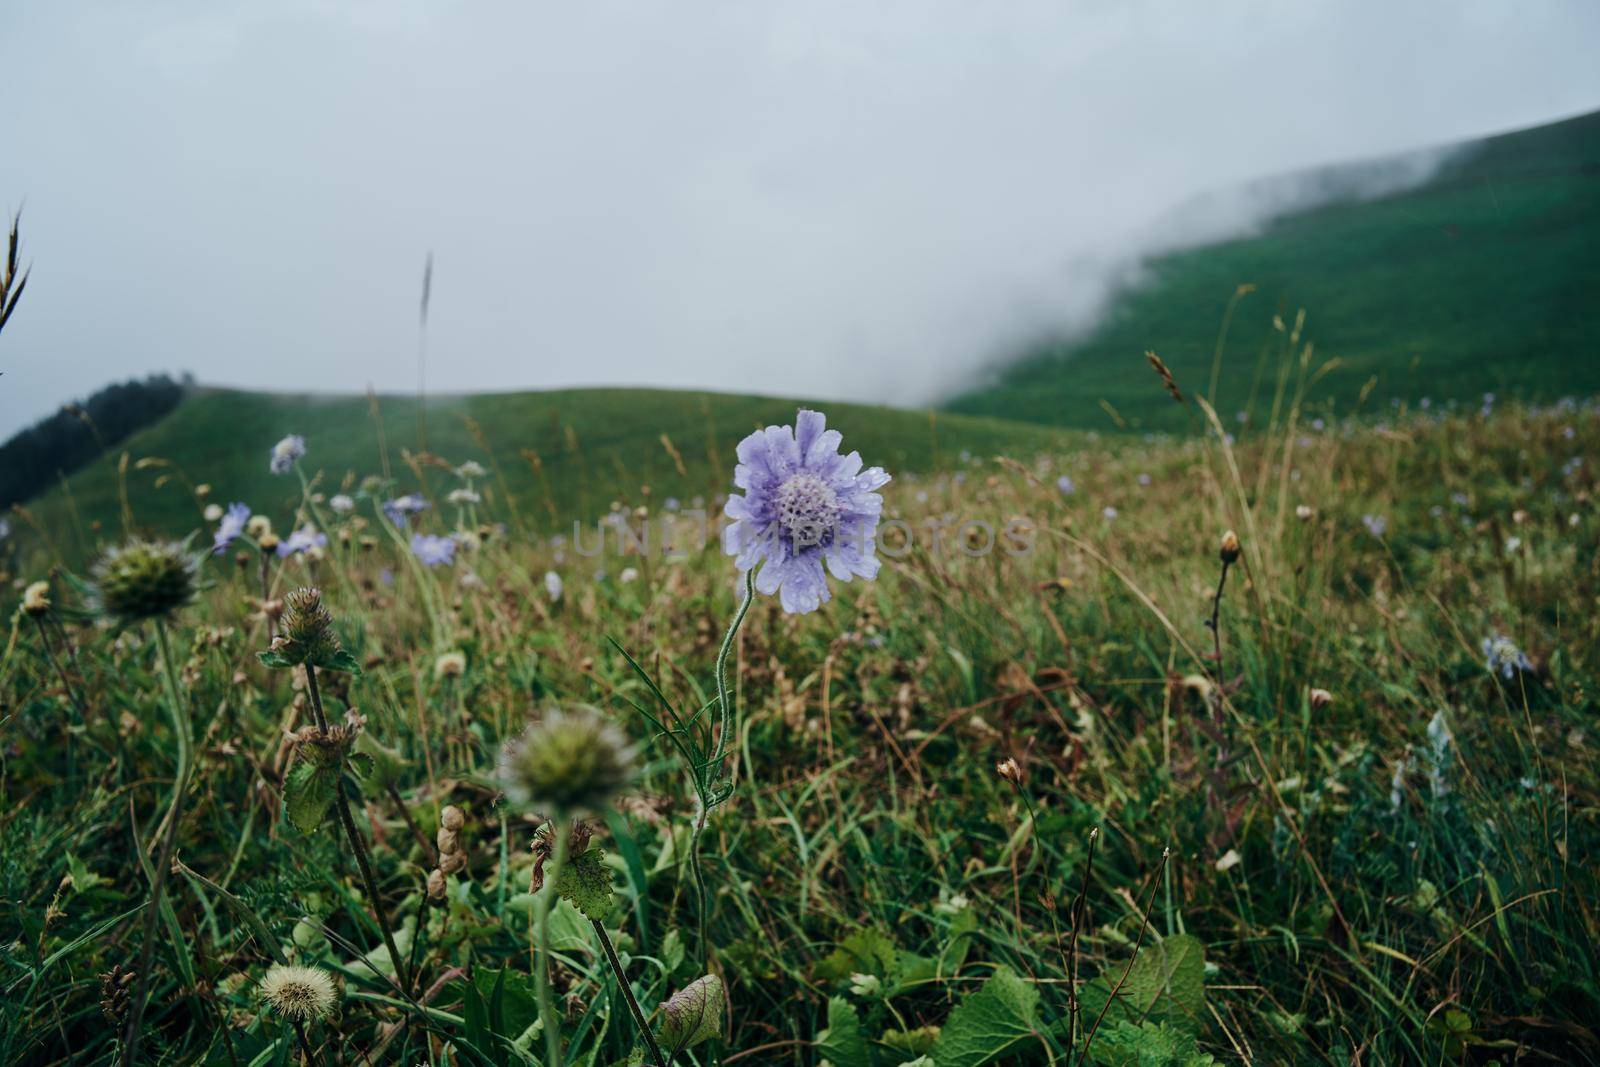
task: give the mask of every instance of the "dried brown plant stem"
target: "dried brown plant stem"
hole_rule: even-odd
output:
[[[1084,1047],[1078,1061],[1079,1067],[1085,1063],[1094,1037],[1098,1031],[1110,1007],[1128,978],[1143,942],[1156,891],[1170,856],[1170,848],[1164,848],[1161,860],[1151,880],[1149,891],[1133,953],[1097,1017],[1094,1025],[1086,1034]]]

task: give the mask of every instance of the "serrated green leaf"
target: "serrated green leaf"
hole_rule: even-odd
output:
[[[609,916],[615,901],[610,869],[603,863],[604,851],[597,847],[591,847],[584,852],[567,860],[557,877],[557,890],[560,896],[575,906],[588,918],[594,921],[603,921]]]
[[[261,663],[270,668],[281,669],[290,669],[298,664],[274,651],[258,652],[258,658]]]
[[[939,1067],[980,1067],[1026,1043],[1036,1040],[1035,1013],[1040,995],[1031,985],[1007,969],[1001,968],[978,990],[962,999],[945,1022],[933,1047],[932,1056]]]
[[[1126,968],[1127,976],[1105,1015],[1107,1026],[1123,1022],[1136,1025],[1142,1021],[1169,1024],[1190,1033],[1196,1032],[1204,1009],[1204,946],[1193,935],[1180,935],[1142,948],[1129,969],[1125,963],[1111,965],[1099,977],[1084,985],[1081,996],[1084,1019],[1091,1021],[1099,1016]]]
[[[843,997],[831,997],[828,1003],[828,1027],[816,1036],[815,1047],[818,1059],[826,1059],[837,1067],[874,1067],[874,1059],[870,1045],[862,1032],[859,1016],[853,1004]]]
[[[344,672],[357,676],[362,675],[362,669],[358,660],[347,650],[340,648],[329,654],[317,656],[314,665],[322,669]]]
[[[889,1029],[880,1036],[881,1043],[890,1048],[907,1055],[920,1056],[930,1053],[940,1032],[940,1026],[925,1026],[912,1030]]]
[[[336,765],[321,766],[308,762],[299,762],[286,776],[284,784],[284,810],[292,824],[302,832],[311,833],[318,829],[335,799],[339,773]]]
[[[1089,1048],[1089,1061],[1102,1067],[1207,1067],[1215,1062],[1213,1057],[1200,1051],[1194,1035],[1172,1026],[1148,1022],[1137,1025],[1125,1022],[1103,1027],[1095,1036]]]
[[[354,748],[356,754],[372,760],[371,773],[361,774],[363,790],[370,795],[375,796],[383,794],[392,786],[396,785],[404,767],[404,762],[398,752],[381,744],[368,732],[364,731],[357,737]]]
[[[355,776],[364,782],[376,774],[377,768],[376,760],[369,754],[357,751],[348,754],[347,759]]]

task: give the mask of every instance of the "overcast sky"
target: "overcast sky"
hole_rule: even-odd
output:
[[[1194,194],[1274,172],[1437,144],[1600,108],[1600,5],[1588,2],[1172,3],[1052,0],[550,2],[5,0],[0,6],[0,209],[20,205],[33,280],[0,345],[0,435],[112,380],[155,370],[192,371],[204,382],[284,389],[415,388],[419,281],[426,252],[435,252],[429,387],[442,392],[635,382],[921,404],[970,382],[979,368],[1043,328],[1083,325],[1130,261],[1183,235],[1151,223]],[[1248,227],[1258,211],[1225,198],[1207,233]]]

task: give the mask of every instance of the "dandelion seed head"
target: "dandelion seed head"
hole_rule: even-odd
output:
[[[297,462],[306,455],[306,446],[304,437],[299,435],[288,435],[281,439],[271,450],[269,462],[269,471],[275,475],[283,475],[289,473]]]
[[[333,1012],[339,997],[338,988],[330,973],[317,968],[282,964],[276,964],[269,968],[258,987],[261,998],[275,1013],[290,1020],[303,1023],[309,1021],[328,1018]]]

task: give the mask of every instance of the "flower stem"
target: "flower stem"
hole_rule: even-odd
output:
[[[156,931],[165,898],[165,887],[181,817],[181,807],[192,769],[192,744],[187,709],[180,699],[177,677],[164,620],[155,620],[155,631],[165,686],[177,744],[177,768],[173,792],[165,817],[165,827],[151,881],[151,896],[143,926],[141,951],[137,969],[138,986],[131,1004],[124,1035],[122,1062],[123,1067],[134,1064],[140,1042],[142,1017],[148,1000],[156,941]]]
[[[560,819],[552,819],[553,840],[551,857],[544,867],[544,883],[535,903],[535,919],[538,940],[537,987],[540,1018],[545,1033],[547,1053],[545,1067],[561,1067],[563,1061],[559,1028],[552,1000],[551,973],[552,962],[549,944],[549,915],[553,898],[557,898],[558,879],[568,851],[568,828]]]
[[[654,1067],[665,1067],[667,1062],[632,991],[629,981],[603,923],[598,920],[590,920],[600,941],[608,963],[618,983],[626,1002],[651,1056]]]
[[[345,768],[345,753],[340,752],[340,780],[335,790],[335,800],[340,820],[361,874],[371,910],[380,929],[401,989],[410,992],[410,985],[404,959],[398,950],[390,926],[383,909],[365,845],[353,821],[343,786],[343,772]],[[312,707],[318,728],[326,733],[328,726],[316,678],[316,668],[307,661],[305,668]]]
[[[700,782],[701,801],[693,823],[689,851],[690,870],[696,889],[697,920],[701,961],[705,961],[707,949],[708,898],[700,859],[699,842],[708,823],[711,810],[725,801],[732,790],[723,788],[720,778],[736,709],[730,696],[726,673],[726,663],[737,635],[747,615],[754,598],[754,568],[745,573],[745,589],[743,598],[719,648],[715,668],[719,722],[712,755],[705,765]]]

